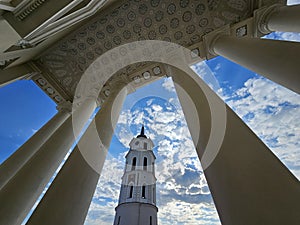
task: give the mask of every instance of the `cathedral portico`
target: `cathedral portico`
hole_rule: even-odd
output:
[[[90,1],[76,1],[64,0],[59,2],[38,0],[0,2],[7,34],[0,34],[0,40],[12,37],[5,43],[1,43],[0,64],[0,86],[25,78],[33,80],[58,106],[59,112],[0,167],[0,225],[20,225],[97,107],[100,109],[27,223],[31,225],[49,224],[82,225],[94,192],[123,102],[128,93],[161,77],[168,75],[172,78],[192,136],[194,144],[214,199],[222,224],[226,225],[281,224],[296,224],[299,220],[299,182],[281,162],[272,154],[270,150],[219,97],[201,78],[189,69],[190,62],[222,56],[298,93],[300,89],[299,70],[300,43],[260,39],[262,35],[275,31],[288,31],[299,32],[300,6],[286,6],[286,1],[276,0],[199,0],[162,1],[158,0]],[[141,133],[131,141],[126,163],[114,225],[157,224],[156,189],[155,182],[153,144],[142,129]],[[162,58],[147,57],[164,50],[168,51]],[[178,46],[192,50],[179,55],[175,50]],[[85,77],[85,72],[92,67],[95,77]],[[159,42],[158,49],[148,48],[147,43]],[[130,55],[134,48],[141,50],[135,56]],[[90,96],[81,95],[80,87]],[[74,110],[65,110],[72,105]],[[123,57],[124,65],[118,60]],[[115,49],[119,50],[118,54],[113,54]],[[97,67],[96,60],[101,62]]]

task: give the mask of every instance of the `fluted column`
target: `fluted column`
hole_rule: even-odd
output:
[[[298,180],[270,150],[230,108],[196,75],[191,77],[179,70],[175,69],[172,76],[175,83],[176,91],[183,108],[184,113],[199,157],[215,204],[221,221],[223,225],[251,225],[256,224],[271,225],[294,224],[299,223],[300,200],[300,184]],[[191,120],[188,116],[194,116],[194,118],[199,118],[199,124],[195,119]],[[190,70],[190,75],[194,72]]]
[[[123,88],[118,95],[118,91],[111,93],[109,97],[105,102],[75,148],[48,190],[35,211],[28,221],[27,225],[42,225],[64,224],[81,225],[83,224],[99,178],[113,134],[114,128],[118,119],[124,100],[127,95],[127,89]]]
[[[221,34],[217,36],[210,44],[210,51],[214,54],[222,56],[261,75],[298,93],[300,93],[300,75],[299,77],[300,65],[299,61],[300,55],[300,43],[283,41],[254,38],[246,38],[248,37],[239,38]]]
[[[78,126],[83,127],[95,109],[96,105],[96,101],[93,99],[87,99],[52,135],[15,175],[0,191],[0,224],[18,225],[21,224],[53,175],[55,171],[74,142],[74,138],[72,122],[72,117],[76,116],[76,120],[74,122],[78,124]]]
[[[58,113],[51,119],[38,131],[18,149],[5,161],[0,165],[0,190],[17,172],[21,168],[38,150],[64,121],[68,118],[71,112],[71,106],[72,106],[70,102],[65,102],[61,104],[57,105]]]
[[[258,16],[257,25],[258,28],[261,33],[266,34],[274,31],[291,32],[300,32],[300,5],[285,6],[279,5],[273,5],[266,8],[260,9],[254,14]]]

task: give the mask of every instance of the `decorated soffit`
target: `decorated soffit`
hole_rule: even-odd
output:
[[[69,35],[56,44],[42,55],[38,61],[39,65],[51,74],[52,78],[68,95],[73,96],[77,85],[83,73],[94,60],[105,52],[117,46],[139,40],[162,40],[179,44],[185,47],[190,46],[201,41],[204,35],[214,30],[227,24],[233,24],[243,20],[252,16],[254,4],[252,0],[179,0],[175,1],[171,0],[130,0],[126,1],[121,1],[113,5],[90,20],[82,27]],[[124,69],[120,74],[131,73],[138,69],[135,64]]]

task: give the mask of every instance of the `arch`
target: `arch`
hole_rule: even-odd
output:
[[[144,55],[139,51],[140,56],[129,63],[134,63],[146,61],[157,61],[167,65],[167,74],[171,74],[175,85],[176,91],[182,107],[198,156],[200,160],[217,209],[220,214],[222,224],[257,224],[256,218],[264,218],[259,222],[267,224],[284,218],[286,223],[294,223],[298,217],[297,213],[289,214],[285,212],[296,212],[300,210],[300,206],[297,200],[300,196],[298,180],[293,175],[276,157],[270,150],[244,123],[210,88],[203,80],[188,67],[186,56],[192,56],[190,52],[173,43],[163,44],[174,50],[166,54],[164,47],[155,49],[156,53],[153,53],[152,44],[160,41],[145,41],[142,48],[148,48],[153,54]],[[101,91],[103,86],[112,75],[119,70],[118,66],[112,67],[103,65],[102,71],[113,71],[109,74],[100,74],[92,69],[100,66],[91,64],[84,74],[90,74],[95,77],[83,77],[77,87],[82,90],[82,95],[76,91],[75,96],[90,96],[93,89]],[[98,64],[104,57],[108,57],[112,53],[108,51],[99,58]],[[85,99],[81,98],[75,101],[75,105]],[[289,193],[286,195],[278,195],[278,192]],[[283,203],[286,207],[285,211],[281,210]],[[269,211],[272,211],[272,216],[267,216]],[[123,61],[119,64],[124,67]],[[89,86],[92,81],[95,85]],[[239,187],[234,190],[230,187]],[[263,191],[264,195],[257,194]],[[241,212],[236,216],[236,211]],[[195,122],[195,116],[199,123]],[[247,185],[247,189],[241,188]],[[124,60],[120,56],[119,60]]]
[[[129,185],[129,193],[128,198],[132,198],[133,196],[133,185]]]
[[[156,195],[155,187],[153,187],[152,190],[152,201],[155,205],[156,201],[155,200],[156,198],[155,193]]]
[[[224,129],[220,129],[220,126],[216,127],[214,123],[211,123],[211,115],[215,116],[213,112],[221,111],[221,113],[226,113],[224,106],[224,102],[220,100],[221,107],[219,107],[215,110],[210,110],[210,107],[214,107],[214,104],[211,104],[211,97],[214,101],[216,94],[211,91],[201,78],[192,71],[188,64],[190,59],[187,56],[193,55],[193,64],[197,60],[202,62],[202,59],[195,57],[190,50],[183,47],[177,44],[164,41],[137,41],[119,46],[106,52],[97,58],[85,71],[76,88],[75,96],[81,96],[74,99],[74,106],[73,111],[75,111],[77,106],[81,104],[88,97],[94,96],[98,99],[99,93],[105,91],[104,84],[113,78],[114,74],[125,67],[131,64],[145,62],[156,62],[172,66],[172,65],[184,72],[184,77],[191,77],[198,87],[198,95],[199,99],[205,99],[202,106],[207,110],[208,114],[199,115],[196,111],[197,118],[209,117],[208,120],[203,119],[202,121],[208,123],[207,131],[202,133],[209,138],[211,134],[215,134],[217,129],[221,135]],[[195,132],[191,131],[192,136],[197,138],[193,142],[199,142],[199,123],[196,122],[196,127]],[[119,53],[125,50],[138,57],[128,58],[128,53],[123,55]],[[107,62],[107,57],[109,58],[114,54],[118,55],[118,59]],[[144,49],[149,50],[151,54],[142,54],[139,47],[140,45]],[[222,141],[210,140],[209,144],[220,145]],[[201,149],[204,151],[208,141],[202,139],[201,143],[205,146]],[[107,73],[99,73],[99,68],[102,68],[101,71],[111,71]],[[225,128],[225,123],[221,124],[221,128]],[[215,147],[210,149],[219,149],[219,146]],[[137,48],[132,48],[132,46],[138,46]],[[213,160],[209,160],[208,165]],[[205,169],[207,166],[201,166]],[[73,118],[73,122],[77,119]],[[163,73],[158,76],[164,75]],[[211,157],[214,158],[215,154]]]
[[[132,170],[135,170],[137,161],[137,159],[135,156],[132,160]]]
[[[147,170],[148,162],[148,158],[145,156],[143,160],[143,170]]]

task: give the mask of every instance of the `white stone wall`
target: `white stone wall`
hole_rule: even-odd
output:
[[[114,225],[148,225],[152,224],[153,225],[157,225],[157,214],[158,210],[156,206],[150,204],[138,203],[123,203],[125,204],[120,204],[116,209],[116,214],[114,222]]]

